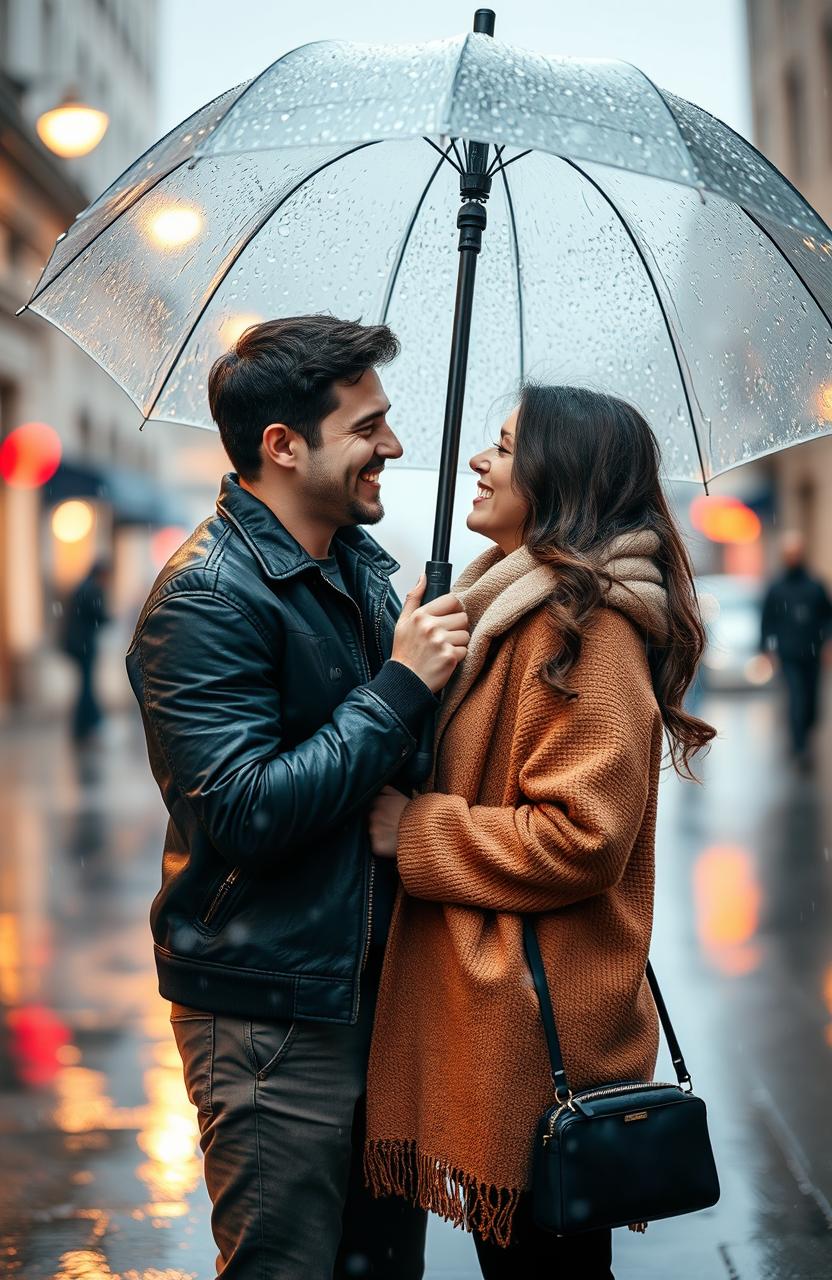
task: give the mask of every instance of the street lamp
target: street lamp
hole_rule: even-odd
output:
[[[42,142],[54,153],[64,158],[75,158],[89,154],[101,141],[109,125],[109,116],[104,112],[80,102],[74,93],[69,93],[59,105],[41,114],[36,121],[37,132]]]

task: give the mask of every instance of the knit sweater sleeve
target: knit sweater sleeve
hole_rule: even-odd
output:
[[[571,680],[580,697],[557,707],[534,669],[529,669],[522,686],[512,756],[522,761],[519,774],[519,802],[514,806],[469,805],[463,797],[436,792],[414,798],[405,808],[400,825],[397,854],[400,874],[407,892],[415,897],[452,904],[510,912],[548,912],[603,892],[620,881],[642,823],[649,793],[651,757],[661,730],[655,700],[645,695],[645,675],[619,653],[616,661],[579,662],[581,678]]]

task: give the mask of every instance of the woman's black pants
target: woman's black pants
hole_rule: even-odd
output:
[[[534,1225],[532,1217],[530,1196],[522,1196],[515,1215],[511,1243],[507,1248],[484,1242],[475,1232],[474,1239],[483,1280],[614,1280],[611,1266],[612,1238],[610,1229],[561,1238]]]

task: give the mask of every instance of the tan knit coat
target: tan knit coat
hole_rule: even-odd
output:
[[[505,558],[495,547],[476,560],[456,585],[474,626],[468,654],[449,687],[439,720],[434,790],[409,802],[399,828],[398,861],[402,884],[390,932],[379,996],[368,1081],[367,1176],[376,1195],[394,1192],[505,1245],[519,1193],[529,1187],[532,1138],[539,1115],[555,1100],[539,1011],[522,944],[520,912],[539,912],[537,928],[571,1087],[653,1076],[658,1038],[657,1016],[644,976],[651,932],[654,880],[654,837],[662,726],[646,656],[645,632],[660,642],[666,632],[666,598],[655,563],[656,536],[645,531],[612,544],[607,569],[618,580],[584,637],[582,653],[567,679],[579,697],[563,704],[537,674],[555,650],[554,624],[544,604],[555,582],[524,548]]]

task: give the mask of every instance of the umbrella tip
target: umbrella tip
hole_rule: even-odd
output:
[[[18,317],[25,313],[28,307],[28,304],[24,304],[24,305],[17,309],[14,316]]]
[[[496,16],[495,12],[490,9],[477,9],[474,16],[473,30],[475,33],[484,34],[490,36],[494,35]]]

